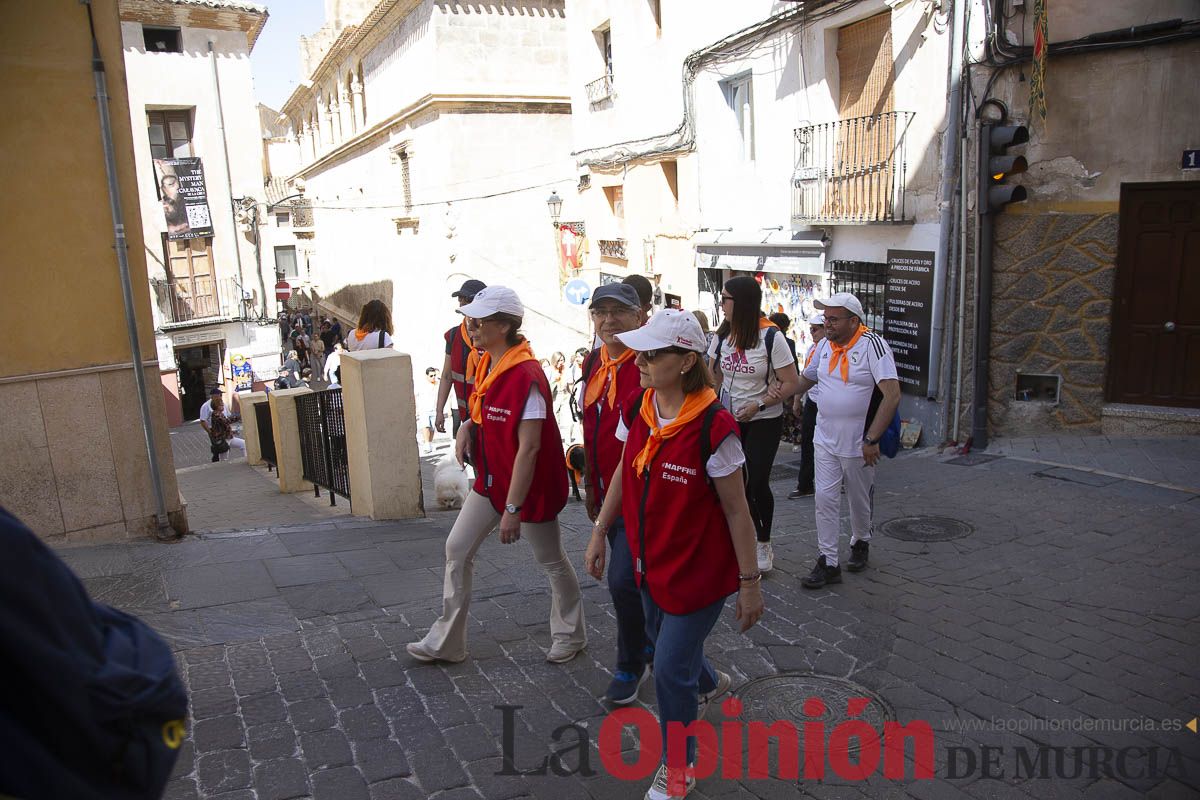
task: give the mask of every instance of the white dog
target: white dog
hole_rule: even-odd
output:
[[[434,472],[434,486],[436,499],[441,508],[448,510],[461,508],[468,490],[468,478],[464,467],[460,467],[452,453],[446,453],[438,463]]]

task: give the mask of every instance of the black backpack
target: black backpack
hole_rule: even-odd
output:
[[[123,612],[92,601],[79,579],[39,538],[4,509],[0,507],[0,563],[4,564],[5,578],[0,581],[0,754],[0,796],[86,800],[147,800],[161,797],[185,736],[186,694],[169,647],[147,624]]]

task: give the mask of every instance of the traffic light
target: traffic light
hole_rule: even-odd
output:
[[[1009,176],[1025,172],[1028,166],[1025,156],[1005,154],[1008,148],[1029,142],[1028,127],[1021,125],[998,125],[984,124],[981,129],[978,184],[978,208],[980,214],[1000,213],[1008,203],[1026,201],[1027,190],[1021,185],[1006,185],[1005,181]]]

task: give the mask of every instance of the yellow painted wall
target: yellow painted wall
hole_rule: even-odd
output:
[[[3,189],[0,193],[0,317],[12,335],[0,339],[0,378],[131,361],[112,227],[93,79],[87,7],[74,0],[0,3],[0,105],[6,116],[0,123],[0,155],[4,163]],[[126,227],[130,234],[128,254],[144,358],[154,358],[155,352],[132,148],[132,137],[116,0],[92,0],[95,28],[107,74],[111,119]]]

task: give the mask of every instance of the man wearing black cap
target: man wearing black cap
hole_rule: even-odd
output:
[[[448,330],[444,335],[446,344],[444,365],[442,370],[438,389],[435,425],[438,432],[445,432],[444,408],[448,399],[452,385],[456,396],[456,409],[452,415],[452,432],[456,436],[462,421],[468,415],[468,400],[474,380],[474,369],[479,353],[472,347],[465,316],[460,324]],[[481,281],[468,278],[452,296],[457,299],[460,307],[472,302],[476,294],[487,286]]]

